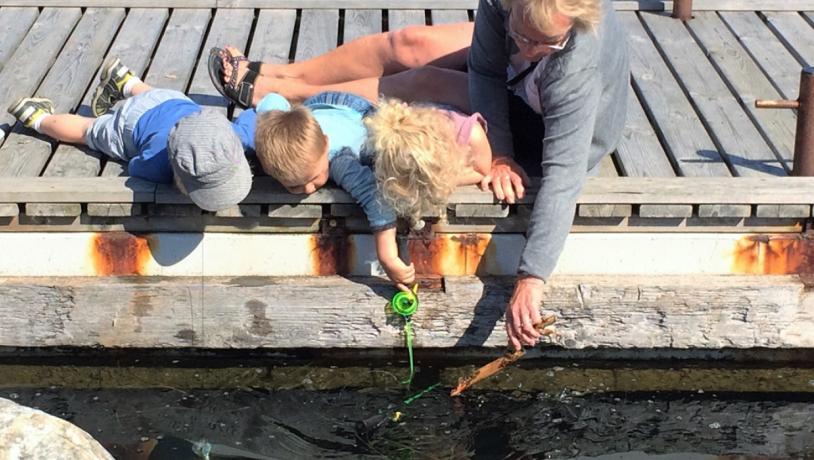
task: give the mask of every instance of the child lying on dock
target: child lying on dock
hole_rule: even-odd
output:
[[[233,124],[222,114],[205,110],[182,93],[172,90],[154,88],[143,82],[116,58],[111,56],[103,65],[92,104],[93,118],[70,114],[54,114],[53,102],[43,98],[21,98],[9,107],[8,111],[26,126],[60,141],[86,145],[128,165],[128,175],[159,183],[173,183],[198,206],[211,212],[234,206],[245,198],[252,186],[252,173],[244,152],[244,147],[250,147],[254,140],[246,134],[253,131],[253,126],[247,128],[246,124],[255,122],[252,113],[240,118]]]
[[[480,182],[491,166],[491,152],[485,134],[485,123],[479,115],[465,116],[449,111],[428,107],[412,107],[397,101],[388,101],[378,110],[365,99],[348,93],[326,92],[305,100],[302,105],[292,107],[284,97],[274,93],[267,95],[257,106],[258,116],[255,139],[258,159],[265,172],[279,181],[292,193],[313,193],[330,179],[353,196],[365,212],[374,235],[379,262],[391,280],[404,290],[415,280],[415,270],[412,264],[408,266],[399,258],[396,237],[396,212],[417,222],[423,213],[443,208],[455,186]],[[371,168],[375,160],[376,174]]]
[[[396,236],[396,215],[390,206],[380,199],[372,169],[372,156],[363,148],[368,134],[362,119],[375,110],[374,106],[362,98],[348,93],[325,92],[305,100],[303,104],[292,107],[285,98],[275,93],[268,94],[258,105],[255,141],[257,157],[264,171],[277,180],[292,194],[312,194],[330,179],[354,198],[364,211],[374,236],[378,260],[387,275],[403,291],[415,281],[415,269],[412,264],[408,265],[399,257]]]
[[[459,112],[425,105],[409,104],[391,98],[381,103],[375,113],[364,119],[369,132],[367,143],[367,149],[375,153],[375,174],[383,197],[400,216],[409,217],[414,225],[420,222],[421,216],[445,211],[450,196],[457,186],[479,184],[491,170],[492,153],[486,134],[486,122],[480,114],[464,115]]]

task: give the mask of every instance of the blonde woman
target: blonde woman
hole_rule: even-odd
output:
[[[532,326],[539,321],[545,282],[553,272],[571,227],[579,194],[586,177],[619,142],[624,125],[630,74],[626,34],[617,20],[611,0],[480,0],[474,24],[467,23],[414,27],[359,38],[314,59],[286,65],[251,63],[233,49],[215,53],[209,64],[215,85],[230,99],[251,106],[265,93],[274,90],[297,100],[320,90],[331,89],[353,92],[374,101],[381,94],[410,101],[430,100],[481,113],[490,124],[489,139],[493,155],[491,170],[484,179],[498,198],[512,204],[525,195],[523,171],[541,178],[529,224],[526,243],[520,261],[516,286],[506,311],[507,336],[513,348],[534,344],[541,335]]]
[[[480,184],[490,171],[492,156],[486,132],[486,122],[480,114],[464,115],[458,112],[424,105],[409,105],[394,98],[382,102],[375,113],[364,119],[368,130],[367,149],[375,153],[375,174],[383,197],[399,215],[410,218],[413,225],[418,224],[422,215],[444,210],[450,195],[458,185]]]

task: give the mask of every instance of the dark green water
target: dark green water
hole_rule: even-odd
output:
[[[782,391],[783,385],[767,383],[770,375],[792,389],[814,388],[809,369],[740,368],[735,370],[674,368],[663,366],[655,371],[646,367],[626,368],[615,362],[589,368],[580,363],[544,368],[527,363],[458,398],[450,398],[448,370],[423,366],[411,391],[398,384],[400,364],[362,367],[281,366],[273,368],[220,368],[209,373],[206,368],[97,367],[5,366],[0,396],[74,422],[102,443],[126,458],[158,440],[165,453],[152,458],[184,460],[185,440],[205,442],[263,458],[286,459],[334,458],[455,459],[597,458],[611,460],[739,458],[814,458],[814,391]],[[440,379],[445,385],[405,406],[404,399]]]

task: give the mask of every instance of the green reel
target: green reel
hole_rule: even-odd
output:
[[[411,292],[398,291],[392,298],[390,303],[393,310],[398,314],[404,316],[412,316],[417,310],[419,306],[419,301],[416,293],[417,289],[417,284]]]

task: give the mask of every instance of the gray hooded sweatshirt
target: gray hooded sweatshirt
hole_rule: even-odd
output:
[[[563,50],[553,53],[536,79],[545,132],[541,149],[542,179],[536,196],[518,272],[547,280],[554,269],[573,221],[577,199],[589,171],[594,169],[605,155],[613,151],[620,140],[625,120],[629,81],[628,45],[626,35],[617,20],[610,0],[602,0],[602,20],[596,32],[573,30]],[[508,12],[501,7],[498,0],[480,0],[473,39],[468,59],[469,93],[473,112],[480,112],[489,123],[488,135],[492,149],[497,154],[514,155],[509,124],[507,73],[511,53],[517,50],[507,31]]]

